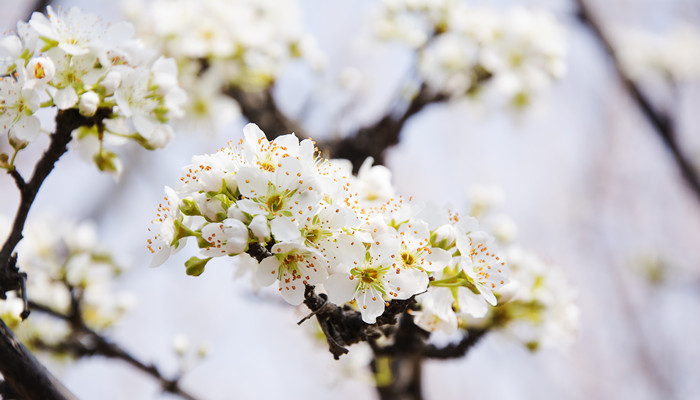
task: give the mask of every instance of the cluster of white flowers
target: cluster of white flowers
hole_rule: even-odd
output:
[[[356,304],[365,322],[374,323],[391,299],[405,299],[429,291],[422,297],[432,297],[434,288],[445,290],[459,312],[482,316],[488,304],[497,305],[496,291],[508,282],[508,269],[491,236],[477,229],[476,220],[448,212],[437,212],[432,208],[422,208],[393,194],[389,171],[381,166],[371,167],[371,159],[362,167],[357,178],[353,176],[348,162],[319,159],[311,139],[300,141],[292,134],[281,136],[270,143],[257,125],[249,124],[244,128],[244,139],[211,155],[195,156],[174,190],[166,187],[166,202],[160,206],[154,223],[161,224],[154,239],[149,241],[149,249],[155,254],[154,265],[160,265],[173,250],[181,249],[190,236],[195,240],[204,258],[192,257],[186,264],[188,274],[199,275],[212,257],[235,256],[240,264],[254,269],[254,279],[259,286],[267,286],[277,282],[280,294],[289,304],[302,304],[306,285],[322,286],[331,302]],[[273,254],[259,262],[247,253],[253,244],[267,248]]]
[[[71,292],[79,301],[81,315],[86,325],[95,330],[102,330],[116,323],[135,302],[130,294],[114,292],[113,279],[122,272],[122,268],[115,263],[111,255],[99,245],[94,225],[87,223],[75,223],[48,217],[29,222],[23,232],[24,237],[17,247],[19,269],[28,274],[27,286],[28,300],[64,315],[71,314]],[[12,291],[6,301],[0,301],[0,317],[15,331],[25,344],[38,347],[55,345],[67,339],[71,330],[68,322],[36,310],[24,321],[19,320],[23,307],[23,301]],[[0,237],[5,238],[11,225],[9,220],[0,219]]]
[[[690,81],[700,79],[700,32],[694,27],[687,25],[680,25],[664,33],[658,33],[642,30],[625,30],[617,33],[617,49],[622,66],[634,80],[645,80],[658,75],[678,81]]]
[[[453,332],[459,327],[477,327],[500,330],[517,339],[533,350],[541,345],[547,347],[565,347],[573,341],[578,331],[579,313],[575,300],[576,295],[561,269],[544,261],[531,251],[525,250],[512,243],[518,226],[508,217],[495,212],[504,197],[502,188],[495,186],[475,186],[470,189],[469,198],[472,215],[478,216],[485,226],[492,230],[500,246],[505,249],[505,254],[510,270],[510,282],[497,291],[499,303],[495,308],[482,308],[483,315],[466,315],[458,319],[449,302],[448,293],[444,291],[423,302],[423,309],[418,315],[417,324],[427,330],[441,330],[447,333]]]
[[[172,128],[165,124],[170,118],[181,115],[185,97],[184,91],[178,87],[176,63],[171,59],[157,58],[137,41],[132,39],[133,27],[127,23],[105,24],[95,15],[82,12],[76,8],[55,10],[49,6],[47,10],[48,16],[35,12],[28,23],[19,21],[16,33],[4,37],[0,44],[0,122],[15,149],[20,149],[36,139],[42,129],[37,113],[41,109],[59,110],[78,109],[83,116],[92,116],[100,109],[109,109],[109,114],[101,124],[76,130],[73,135],[102,170],[119,173],[120,165],[115,154],[103,148],[103,141],[121,142],[131,138],[148,149],[162,147],[172,138]]]
[[[470,7],[457,0],[384,0],[376,25],[377,36],[381,39],[400,39],[418,51],[418,65],[421,78],[434,91],[456,98],[481,94],[501,103],[505,102],[518,107],[527,105],[533,97],[565,74],[566,67],[564,59],[566,48],[564,28],[546,11],[530,11],[517,6],[504,11],[486,8]]]
[[[190,97],[187,114],[189,118],[214,122],[231,116],[236,109],[230,98],[222,95],[222,91],[231,86],[252,91],[268,88],[275,80],[284,64],[295,58],[304,58],[317,68],[324,62],[312,37],[304,33],[296,0],[205,0],[194,2],[187,0],[155,0],[146,5],[143,0],[130,1],[127,12],[135,22],[140,35],[151,44],[160,48],[165,55],[176,59],[183,84]]]

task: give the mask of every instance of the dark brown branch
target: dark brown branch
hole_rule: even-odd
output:
[[[366,158],[372,156],[377,164],[384,164],[384,152],[390,147],[398,144],[401,131],[408,120],[429,104],[446,100],[446,96],[438,93],[434,93],[423,84],[418,93],[411,101],[406,109],[398,117],[388,114],[372,125],[360,129],[354,134],[342,139],[317,143],[319,147],[327,158],[342,158],[350,160],[356,172]]]
[[[413,297],[406,300],[392,300],[386,308],[384,313],[378,317],[375,324],[369,324],[364,322],[361,317],[361,313],[346,305],[342,307],[329,302],[325,294],[316,294],[314,286],[306,284],[304,299],[304,303],[316,317],[329,345],[329,350],[333,355],[335,359],[348,352],[346,347],[356,343],[381,336],[383,326],[395,324],[397,320],[397,316],[404,312],[415,301]],[[249,246],[248,254],[260,261],[272,255],[269,250],[259,243],[254,243]]]
[[[635,82],[625,73],[615,50],[611,42],[607,37],[601,26],[592,13],[585,0],[576,0],[579,9],[578,16],[581,21],[588,26],[609,55],[618,77],[622,83],[624,88],[652,126],[657,134],[670,151],[677,166],[690,189],[695,193],[696,197],[700,200],[700,181],[697,170],[681,151],[673,124],[670,117],[653,106],[649,98],[645,96]]]
[[[29,12],[29,17],[24,21],[28,21],[31,17],[31,15],[35,12],[43,13],[45,14],[46,13],[46,9],[52,2],[52,0],[36,0],[33,7]]]
[[[270,141],[281,135],[293,132],[300,138],[304,138],[308,137],[297,123],[291,120],[284,115],[279,108],[272,95],[271,88],[263,91],[248,91],[234,87],[230,87],[224,93],[234,99],[239,104],[242,113],[248,121],[257,124]]]
[[[0,367],[4,380],[5,391],[17,394],[17,398],[33,400],[56,399],[76,399],[73,395],[38,361],[14,335],[1,319],[0,322]]]
[[[442,347],[437,347],[433,345],[427,345],[423,350],[426,358],[441,359],[446,359],[457,358],[465,356],[466,354],[488,331],[484,329],[478,329],[474,328],[468,330],[465,335],[459,342]]]
[[[98,355],[121,360],[149,375],[156,379],[164,391],[178,395],[189,400],[195,400],[195,397],[180,387],[178,378],[172,379],[166,378],[160,370],[153,364],[147,364],[132,355],[120,346],[88,327],[84,322],[79,312],[79,301],[72,301],[71,313],[67,316],[44,305],[30,301],[30,308],[38,312],[44,313],[68,322],[71,326],[73,334],[69,340],[54,346],[49,346],[42,344],[37,344],[43,349],[70,353],[77,357],[81,357]],[[72,296],[72,300],[76,298]]]

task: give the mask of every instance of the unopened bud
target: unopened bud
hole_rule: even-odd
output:
[[[92,91],[88,91],[81,96],[79,104],[79,109],[81,113],[86,116],[90,116],[94,115],[100,102],[100,96],[96,93]]]

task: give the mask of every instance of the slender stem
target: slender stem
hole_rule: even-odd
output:
[[[29,300],[30,309],[55,317],[70,323],[73,333],[72,338],[81,338],[52,347],[56,350],[62,350],[70,352],[78,356],[100,355],[105,357],[119,359],[129,364],[156,379],[160,384],[164,391],[177,395],[189,400],[197,400],[194,396],[180,387],[179,378],[171,379],[166,378],[163,374],[155,365],[146,363],[138,359],[123,348],[90,328],[85,324],[80,313],[79,301],[72,301],[71,313],[67,315],[56,311],[51,308]],[[51,350],[52,346],[42,346]],[[73,295],[71,299],[77,299]]]
[[[700,180],[698,172],[691,162],[685,157],[678,143],[675,129],[670,117],[653,106],[649,98],[644,95],[638,86],[625,72],[611,42],[607,37],[600,24],[593,15],[585,0],[574,0],[578,6],[580,20],[589,27],[596,38],[609,55],[618,77],[622,83],[624,88],[634,101],[640,111],[652,126],[659,137],[670,151],[673,158],[688,186],[700,201]]]

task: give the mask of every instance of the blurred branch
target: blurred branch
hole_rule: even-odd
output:
[[[463,357],[480,339],[484,337],[488,330],[484,329],[473,328],[466,331],[466,333],[459,342],[442,347],[437,347],[433,345],[426,345],[424,352],[426,358],[441,359],[446,359]]]
[[[31,309],[63,320],[70,324],[72,332],[66,341],[53,346],[42,343],[37,343],[37,347],[50,351],[70,353],[77,357],[81,357],[98,355],[121,360],[149,375],[156,379],[164,391],[189,400],[196,400],[196,398],[181,388],[179,383],[180,377],[169,379],[153,364],[147,364],[132,355],[120,346],[106,338],[86,325],[80,312],[80,302],[78,297],[74,296],[72,291],[71,298],[71,310],[69,314],[63,314],[54,310],[47,306],[31,301],[29,303]]]
[[[328,152],[328,158],[344,158],[351,161],[356,171],[367,157],[373,157],[377,164],[384,164],[384,153],[386,149],[399,143],[400,134],[406,122],[413,116],[424,109],[428,104],[443,101],[447,99],[445,95],[433,92],[427,88],[427,84],[422,84],[421,88],[403,112],[398,116],[388,114],[372,125],[360,129],[354,134],[342,139],[318,143],[319,148]]]
[[[697,170],[683,154],[677,141],[677,135],[670,116],[655,108],[649,99],[645,96],[637,85],[624,71],[611,42],[607,37],[600,24],[592,13],[585,0],[574,0],[578,6],[578,16],[582,23],[588,26],[609,55],[617,74],[625,89],[652,126],[660,138],[669,149],[688,186],[700,201],[700,180]]]
[[[14,335],[4,322],[0,319],[0,371],[4,378],[2,391],[3,399],[5,394],[16,394],[17,398],[34,400],[55,399],[66,400],[75,399],[75,396],[66,389],[26,348]]]
[[[28,21],[33,13],[34,12],[45,13],[48,6],[52,4],[52,0],[36,0],[33,7],[29,13],[29,17],[24,21]]]
[[[266,134],[268,139],[272,140],[283,134],[294,132],[301,138],[308,137],[297,123],[286,117],[279,108],[272,95],[271,88],[261,91],[248,91],[234,87],[230,87],[224,93],[232,98],[239,104],[242,113],[248,121],[252,122],[258,125],[262,131]]]

